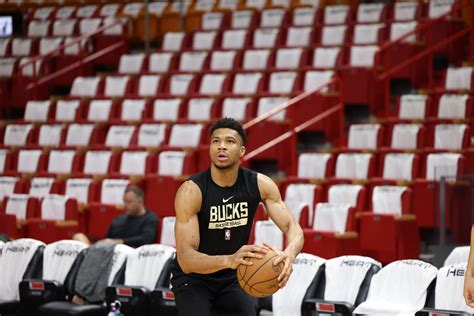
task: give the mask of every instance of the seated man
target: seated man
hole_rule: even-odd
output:
[[[125,214],[117,216],[112,222],[104,239],[97,241],[97,243],[124,244],[135,248],[147,244],[153,244],[157,236],[157,227],[158,217],[151,211],[144,208],[144,193],[138,186],[130,186],[125,190],[124,197],[124,208]],[[90,245],[92,240],[83,233],[74,234],[73,240],[78,240]]]

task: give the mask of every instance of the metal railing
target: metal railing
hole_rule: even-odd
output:
[[[413,30],[404,34],[395,40],[386,42],[380,46],[374,58],[374,64],[373,71],[375,78],[379,81],[384,82],[384,96],[385,98],[384,103],[385,111],[388,113],[390,105],[390,81],[395,74],[409,66],[413,65],[426,57],[430,58],[426,70],[428,74],[429,86],[432,87],[433,71],[433,66],[432,64],[434,53],[443,47],[469,34],[471,35],[471,43],[474,39],[472,39],[474,23],[438,42],[426,47],[421,51],[400,63],[388,69],[384,69],[384,57],[390,49],[394,49],[401,44],[405,44],[404,40],[411,36],[420,35],[429,28],[433,28],[443,21],[449,18],[454,14],[466,8],[471,8],[471,15],[474,14],[474,6],[469,2],[457,2],[450,11],[434,19],[431,19],[419,25]],[[377,69],[383,69],[382,73],[377,73]]]
[[[291,107],[297,106],[300,102],[309,97],[324,92],[325,88],[334,85],[339,88],[339,102],[329,109],[319,114],[296,126],[292,126],[289,131],[268,142],[248,153],[242,158],[245,163],[291,137],[293,142],[291,148],[292,152],[291,155],[292,165],[297,162],[293,160],[296,158],[296,141],[295,136],[300,132],[316,124],[333,115],[339,114],[338,137],[342,138],[344,134],[344,114],[343,93],[342,80],[337,77],[333,77],[331,80],[321,85],[302,93],[279,106],[264,114],[251,120],[244,125],[244,129],[247,130],[258,124],[267,120],[274,115]]]
[[[92,54],[86,56],[82,47],[82,43],[89,41],[92,38],[101,34],[105,31],[123,23],[121,18],[117,18],[114,22],[100,27],[93,32],[85,34],[75,38],[68,43],[63,44],[45,54],[35,56],[23,64],[19,66],[18,73],[20,78],[24,77],[23,72],[24,68],[32,65],[32,73],[33,81],[24,87],[26,92],[33,90],[32,96],[34,100],[37,98],[37,91],[38,87],[45,84],[70,71],[77,68],[81,67],[85,64],[93,61],[112,52],[125,46],[125,38],[120,41]],[[55,57],[66,49],[79,44],[80,49],[79,56],[80,56],[79,60],[55,72],[42,77],[38,76],[36,64],[40,62],[44,63],[46,59],[54,58]]]
[[[466,212],[467,210],[467,206],[470,206],[470,211],[471,221],[465,220],[465,225],[469,226],[464,228],[467,233],[470,229],[474,219],[474,175],[462,175],[458,176],[441,176],[439,181],[439,244],[444,247],[447,243],[447,223],[446,216],[448,215],[447,206],[447,187],[448,183],[454,183],[454,185],[460,186],[467,187],[470,196],[466,193],[465,199],[466,205]],[[469,244],[469,235],[464,242]]]

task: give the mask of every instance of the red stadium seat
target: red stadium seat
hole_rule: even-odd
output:
[[[313,222],[314,208],[315,204],[323,201],[323,187],[319,185],[303,182],[294,182],[290,180],[282,186],[282,190],[284,193],[284,200],[289,209],[292,213],[295,219],[296,219],[301,223],[302,227],[311,227]]]
[[[176,151],[164,151],[159,154],[158,163],[157,176],[153,175],[147,177],[146,182],[146,193],[145,197],[147,206],[159,214],[159,216],[174,216],[174,198],[179,187],[185,180],[187,176],[196,172],[197,170],[196,152]],[[156,196],[153,192],[161,192],[160,196]]]
[[[41,198],[49,194],[58,194],[63,191],[62,182],[52,177],[34,177],[29,180],[25,180],[24,187],[24,192],[34,197]]]
[[[21,149],[22,150],[12,152],[12,160],[10,166],[11,169],[6,171],[6,174],[12,174],[16,175],[25,173],[26,174],[34,174],[45,170],[46,157],[42,150],[38,149],[29,150]]]
[[[123,197],[125,190],[130,183],[130,181],[126,179],[103,179],[101,185],[98,202],[91,202],[87,211],[87,229],[88,235],[98,239],[102,239],[104,238],[111,223],[115,217],[123,213]]]
[[[414,203],[413,211],[417,218],[418,225],[423,228],[434,228],[439,227],[439,181],[442,176],[456,176],[463,173],[465,162],[465,156],[455,153],[429,153],[426,157],[422,164],[422,168],[421,177],[414,181],[413,199]],[[446,222],[448,229],[451,227],[451,220],[452,216],[456,217],[454,213],[450,215],[452,212],[456,212],[456,208],[452,208],[450,205],[455,202],[452,198],[452,182],[448,180],[446,188],[446,201],[449,201],[446,206],[446,213],[447,215]]]
[[[317,203],[312,228],[304,230],[305,242],[302,251],[307,253],[311,253],[326,258],[334,258],[342,255],[355,254],[359,254],[359,240],[355,225],[355,210],[347,205],[335,205],[328,203]]]
[[[61,195],[54,194],[52,195],[47,195],[42,199],[40,209],[40,217],[31,219],[28,221],[26,226],[27,236],[34,239],[41,240],[46,243],[51,243],[59,240],[68,239],[72,239],[73,235],[84,229],[79,226],[79,217],[77,200]]]
[[[250,45],[250,34],[248,30],[244,29],[232,29],[228,30],[223,31],[221,43],[219,48],[223,50],[240,50],[248,48]]]
[[[39,201],[37,198],[24,194],[15,194],[4,198],[2,203],[1,216],[6,221],[4,225],[6,229],[5,231],[10,233],[12,238],[21,238],[25,236],[26,231],[25,224],[28,219],[38,217],[39,207]]]
[[[386,22],[389,12],[389,6],[385,4],[381,3],[360,3],[355,14],[355,22],[360,23],[375,23]]]
[[[371,207],[371,212],[364,212],[359,216],[360,224],[360,246],[363,253],[372,257],[384,263],[388,263],[400,259],[418,258],[419,254],[419,233],[416,218],[412,212],[412,190],[406,187],[400,186],[375,186],[372,192]]]
[[[363,185],[355,184],[335,184],[328,187],[327,193],[327,202],[333,204],[339,204],[348,205],[354,208],[356,212],[360,212],[366,210],[367,206],[367,189]]]

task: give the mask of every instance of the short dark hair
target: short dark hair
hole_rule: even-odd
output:
[[[227,128],[235,130],[240,136],[242,140],[244,145],[247,143],[247,137],[246,133],[241,124],[241,123],[234,119],[232,118],[227,117],[220,119],[214,123],[210,129],[209,134],[212,135],[215,130],[222,128]]]
[[[142,189],[135,185],[131,185],[126,188],[125,193],[132,192],[138,197],[142,198],[143,200],[144,196],[144,191]]]

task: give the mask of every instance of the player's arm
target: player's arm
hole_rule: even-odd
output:
[[[184,273],[192,273],[209,274],[223,269],[230,268],[234,269],[240,264],[252,265],[252,263],[243,258],[250,257],[262,258],[257,252],[265,252],[263,247],[247,245],[243,246],[239,251],[232,255],[223,255],[211,256],[198,251],[200,239],[199,231],[198,214],[201,206],[202,200],[201,192],[195,183],[191,181],[187,181],[182,184],[177,193],[175,199],[176,220],[175,229],[176,249],[178,262]]]
[[[300,226],[296,221],[282,200],[278,187],[270,178],[262,174],[258,174],[258,184],[262,200],[264,204],[269,216],[284,234],[286,239],[286,247],[283,252],[280,252],[280,257],[275,261],[275,265],[281,262],[285,262],[285,267],[280,276],[279,275],[280,287],[285,286],[292,271],[292,262],[302,249],[304,241],[303,232]]]
[[[471,228],[471,233],[470,250],[467,267],[465,275],[464,286],[464,297],[467,305],[474,308],[474,224]]]

